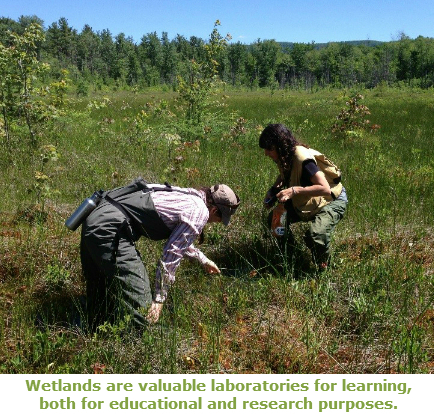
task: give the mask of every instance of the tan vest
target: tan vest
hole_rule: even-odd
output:
[[[321,153],[313,149],[300,146],[296,146],[291,174],[289,183],[285,182],[288,187],[297,186],[301,185],[302,168],[304,160],[312,160],[316,163],[320,170],[324,175],[331,188],[331,196],[320,196],[312,197],[308,195],[297,194],[291,199],[295,210],[301,219],[307,221],[311,219],[319,210],[339,196],[342,190],[341,177],[341,173],[337,166]]]

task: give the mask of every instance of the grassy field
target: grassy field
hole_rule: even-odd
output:
[[[2,195],[0,207],[0,373],[432,373],[434,369],[434,267],[433,206],[434,162],[434,91],[394,90],[383,87],[362,92],[371,127],[336,135],[330,130],[353,91],[323,91],[312,93],[277,91],[226,92],[225,104],[207,113],[200,127],[187,125],[173,93],[153,91],[142,93],[114,92],[80,99],[71,98],[64,115],[40,129],[38,149],[31,148],[23,132],[16,128],[15,138],[0,155]],[[87,334],[78,324],[84,288],[79,261],[79,232],[67,231],[64,220],[92,191],[124,185],[139,175],[150,181],[194,187],[222,182],[234,187],[243,202],[230,227],[208,225],[203,251],[223,269],[220,276],[209,276],[194,264],[182,263],[161,321],[142,333],[130,332],[123,323],[101,326],[96,334]],[[326,272],[318,275],[301,240],[305,223],[293,228],[298,244],[292,252],[281,252],[264,225],[266,215],[261,201],[277,174],[276,168],[257,146],[261,129],[270,122],[285,123],[301,140],[330,157],[343,170],[343,179],[350,201],[345,219],[337,226],[332,264]],[[138,247],[152,278],[163,244],[141,240]]]

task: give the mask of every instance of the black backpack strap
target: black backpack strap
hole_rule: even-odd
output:
[[[106,198],[108,194],[112,199],[116,199],[126,195],[131,194],[138,191],[150,191],[149,187],[147,186],[147,182],[142,178],[140,177],[136,179],[133,182],[126,186],[121,187],[105,192],[104,195]]]

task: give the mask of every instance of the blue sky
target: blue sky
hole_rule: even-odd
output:
[[[68,21],[69,25],[81,32],[85,24],[89,24],[95,32],[108,28],[114,36],[120,33],[130,36],[137,42],[147,33],[156,32],[159,36],[163,31],[168,33],[169,39],[174,39],[178,33],[188,38],[193,35],[207,40],[216,20],[220,20],[219,32],[223,35],[230,33],[234,42],[251,43],[258,39],[308,43],[314,41],[318,43],[333,41],[366,40],[390,41],[398,38],[401,32],[412,38],[419,36],[434,37],[434,0],[363,0],[359,1],[335,0],[221,0],[217,1],[203,0],[70,0],[57,1],[51,0],[0,0],[0,16],[16,20],[22,15],[36,15],[43,20],[46,28],[64,16]]]

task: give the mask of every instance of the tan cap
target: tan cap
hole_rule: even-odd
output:
[[[229,224],[230,218],[235,212],[240,203],[240,199],[234,192],[231,188],[224,184],[215,184],[211,189],[211,194],[215,204],[219,209],[222,214],[222,223],[227,226]]]

